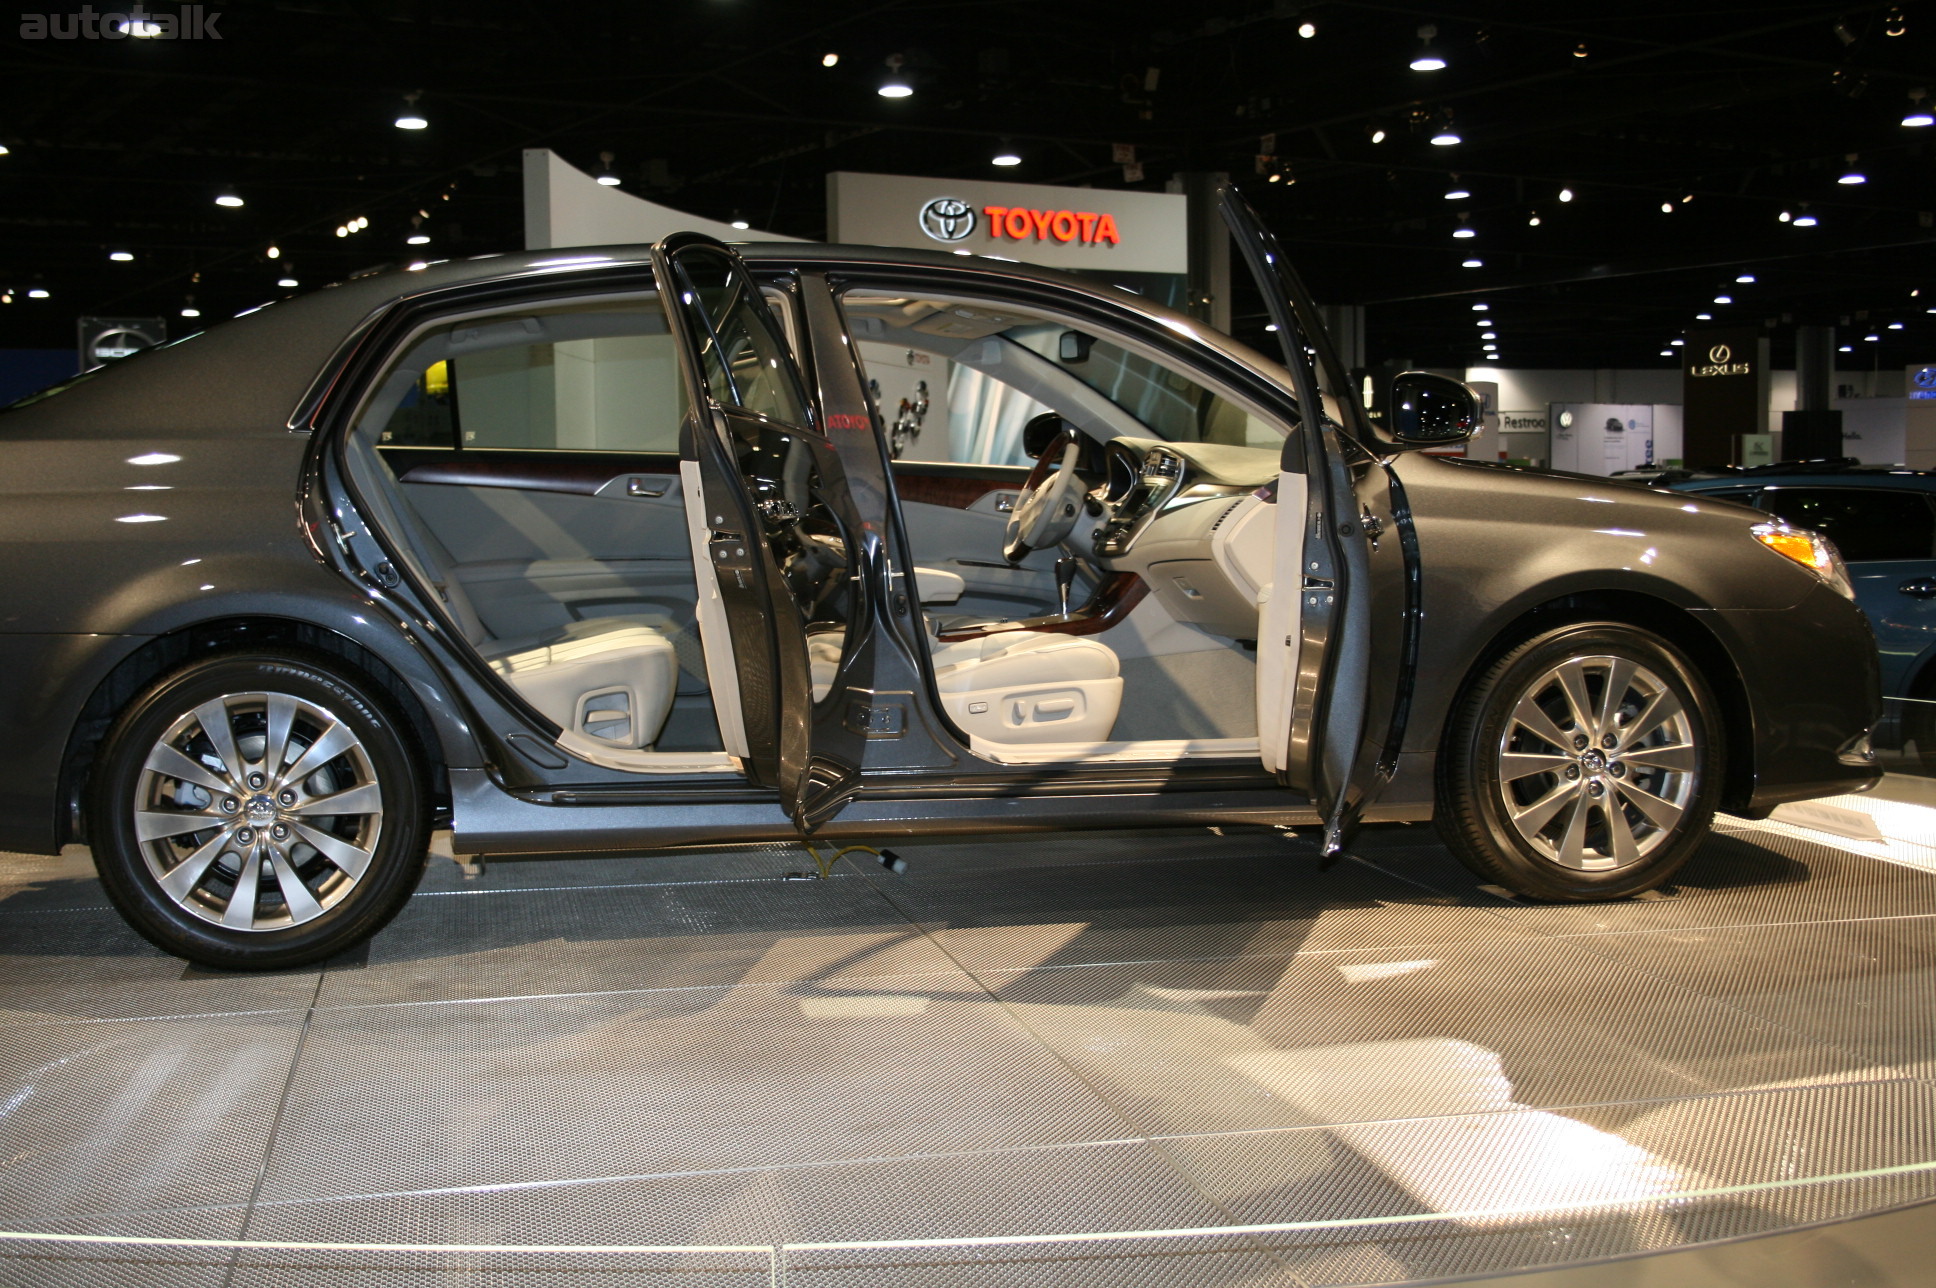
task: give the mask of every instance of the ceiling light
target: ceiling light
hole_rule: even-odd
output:
[[[10,155],[10,149],[4,145],[0,145],[0,156]]]
[[[1482,345],[1482,349],[1487,352],[1496,352],[1498,346],[1494,343],[1486,343]]]
[[[735,229],[743,231],[751,229],[749,222],[741,219],[736,219],[731,222],[730,226]]]
[[[612,167],[614,156],[612,152],[606,151],[599,154],[602,166],[601,170],[595,177],[597,183],[604,186],[618,186],[621,182],[620,178],[613,172]]]
[[[1585,58],[1589,56],[1589,48],[1584,42],[1578,43],[1572,52],[1575,58]]]
[[[1452,185],[1444,194],[1444,200],[1462,200],[1471,197],[1470,191],[1454,181]]]
[[[1752,284],[1756,282],[1756,278],[1754,274],[1750,273],[1744,273],[1737,276],[1736,282],[1742,284]]]
[[[266,257],[272,260],[280,258],[281,252],[278,245],[272,243],[267,248],[265,252]]]
[[[344,238],[348,236],[351,231],[347,225],[339,225],[335,230],[335,235],[340,238]]]
[[[840,59],[840,55],[836,52],[829,52],[824,54],[821,60],[821,66],[831,68],[837,65]]]
[[[1838,347],[1838,352],[1847,353],[1852,353],[1853,349],[1851,345],[1843,345]]]
[[[1672,213],[1675,208],[1673,202],[1663,201],[1660,208],[1663,213]]]
[[[1278,328],[1276,323],[1269,323],[1264,328],[1266,332],[1273,333],[1277,332]]]
[[[429,122],[417,111],[416,104],[421,95],[421,91],[414,91],[405,95],[405,108],[395,119],[394,124],[397,129],[414,131],[426,129]]]
[[[1870,333],[1864,337],[1865,342],[1879,342],[1880,338],[1879,333]]]
[[[153,39],[161,36],[162,28],[160,24],[144,16],[123,17],[114,26],[115,31],[137,39]]]
[[[1713,320],[1713,314],[1704,312],[1696,314],[1696,320],[1705,321],[1709,321]]]
[[[1529,215],[1528,224],[1529,227],[1537,227],[1541,225],[1541,217],[1536,213]]]
[[[180,311],[180,316],[186,318],[199,318],[201,314],[200,310],[191,305],[183,307]]]
[[[1475,302],[1470,306],[1473,311],[1483,312],[1489,310],[1489,303],[1483,302]]]
[[[245,204],[243,198],[236,194],[231,189],[225,188],[213,199],[216,205],[228,208],[239,208]]]
[[[351,227],[353,231],[359,231],[368,227],[370,222],[367,216],[359,216],[352,222]]]
[[[1669,345],[1675,347],[1680,347],[1684,346],[1685,340],[1678,338],[1669,341]]]
[[[1422,48],[1416,52],[1410,62],[1411,70],[1423,72],[1440,70],[1447,66],[1445,58],[1429,43],[1438,34],[1436,26],[1429,24],[1418,27],[1417,33],[1422,43]]]
[[[406,240],[406,245],[425,245],[430,243],[431,239],[428,235],[420,232],[411,235]]]
[[[1370,129],[1370,141],[1375,145],[1383,142],[1387,136],[1387,132],[1382,128],[1375,127]]]
[[[1483,360],[1488,361],[1495,362],[1500,360],[1500,355],[1496,352],[1492,353],[1487,353],[1483,355]]]
[[[1493,320],[1489,318],[1475,318],[1474,323],[1482,327],[1487,327],[1493,325]]]
[[[1461,262],[1463,268],[1478,268],[1483,267],[1483,261],[1476,258],[1469,258]]]
[[[1476,237],[1476,231],[1469,227],[1462,225],[1453,231],[1452,236],[1457,239],[1468,239]]]
[[[1675,356],[1673,349],[1668,348],[1660,351],[1660,356],[1669,357]]]
[[[135,257],[131,252],[124,250],[116,250],[109,253],[109,260],[116,262],[132,262]]]
[[[288,289],[296,288],[299,284],[298,280],[291,276],[285,276],[278,279],[276,283],[278,287]]]
[[[992,165],[1004,167],[1016,166],[1021,164],[1022,158],[1010,144],[1004,141],[998,148],[991,160]]]
[[[1926,91],[1920,87],[1907,92],[1912,104],[1901,120],[1901,125],[1905,127],[1926,127],[1936,124],[1936,118],[1922,102],[1926,95]],[[0,154],[4,154],[4,149],[0,149]]]
[[[876,92],[884,98],[898,99],[909,97],[915,92],[901,71],[905,64],[905,57],[899,53],[888,55],[885,63],[889,70]]]
[[[1309,39],[1314,38],[1317,33],[1316,25],[1311,22],[1307,21],[1300,24],[1297,30],[1300,37],[1304,39]]]
[[[1573,190],[1569,187],[1563,187],[1558,194],[1558,200],[1563,203],[1568,203],[1572,201],[1575,195]]]
[[[1792,220],[1793,225],[1797,227],[1813,227],[1818,225],[1819,221],[1817,217],[1805,211]]]
[[[423,271],[428,267],[428,263],[420,260],[413,262],[406,266],[406,271]]]
[[[1717,305],[1728,305],[1733,303],[1732,297],[1724,294],[1714,297],[1713,303]]]
[[[1481,339],[1489,341],[1497,339],[1497,333],[1492,331],[1482,332]]]
[[[1453,146],[1462,142],[1462,138],[1451,125],[1448,123],[1432,136],[1430,142],[1436,146]]]
[[[43,288],[33,288],[26,293],[29,299],[45,299],[50,298],[50,292]]]
[[[1894,330],[1900,330],[1904,329],[1904,324],[1900,322],[1893,322],[1888,325],[1887,329]]]
[[[1852,153],[1847,155],[1848,169],[1838,178],[1837,182],[1842,185],[1851,186],[1865,184],[1867,180],[1865,175],[1856,166],[1857,155]]]

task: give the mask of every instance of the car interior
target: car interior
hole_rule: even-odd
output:
[[[1271,580],[1273,509],[1257,492],[1274,482],[1283,430],[1269,418],[1149,352],[999,303],[850,290],[842,300],[883,417],[899,420],[902,455],[893,462],[943,709],[975,751],[997,762],[1038,763],[1255,754],[1257,603]],[[358,410],[344,446],[347,472],[372,521],[493,673],[561,729],[560,747],[594,763],[637,772],[732,772],[744,738],[734,711],[723,730],[707,668],[708,629],[694,559],[704,559],[708,525],[689,504],[698,476],[680,471],[677,436],[686,401],[673,341],[655,294],[638,292],[436,320],[411,335]],[[808,657],[817,700],[833,686],[845,635],[840,596],[809,591]],[[1042,543],[1011,561],[1003,551],[1036,456],[1047,493],[1067,498],[1064,515],[1032,516]]]

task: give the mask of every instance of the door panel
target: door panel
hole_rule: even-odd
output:
[[[1056,550],[1032,552],[1018,567],[1006,564],[1001,549],[1007,521],[1029,472],[1028,468],[910,463],[895,463],[893,473],[908,538],[917,566],[939,568],[962,576],[965,588],[961,600],[938,610],[951,615],[971,615],[1005,620],[1046,615],[1059,607],[1053,572]]]

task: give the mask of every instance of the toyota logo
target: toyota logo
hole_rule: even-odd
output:
[[[1709,350],[1708,355],[1711,363],[1718,365],[1728,363],[1731,358],[1731,348],[1723,343],[1714,346]]]
[[[923,232],[934,240],[950,243],[964,240],[975,230],[977,219],[975,210],[967,201],[953,197],[938,197],[927,202],[919,212],[918,221]]]

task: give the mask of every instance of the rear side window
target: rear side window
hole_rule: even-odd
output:
[[[1829,537],[1849,562],[1928,559],[1936,552],[1936,518],[1924,493],[1862,488],[1769,487],[1762,494],[1759,506],[1794,526],[1814,529]]]

